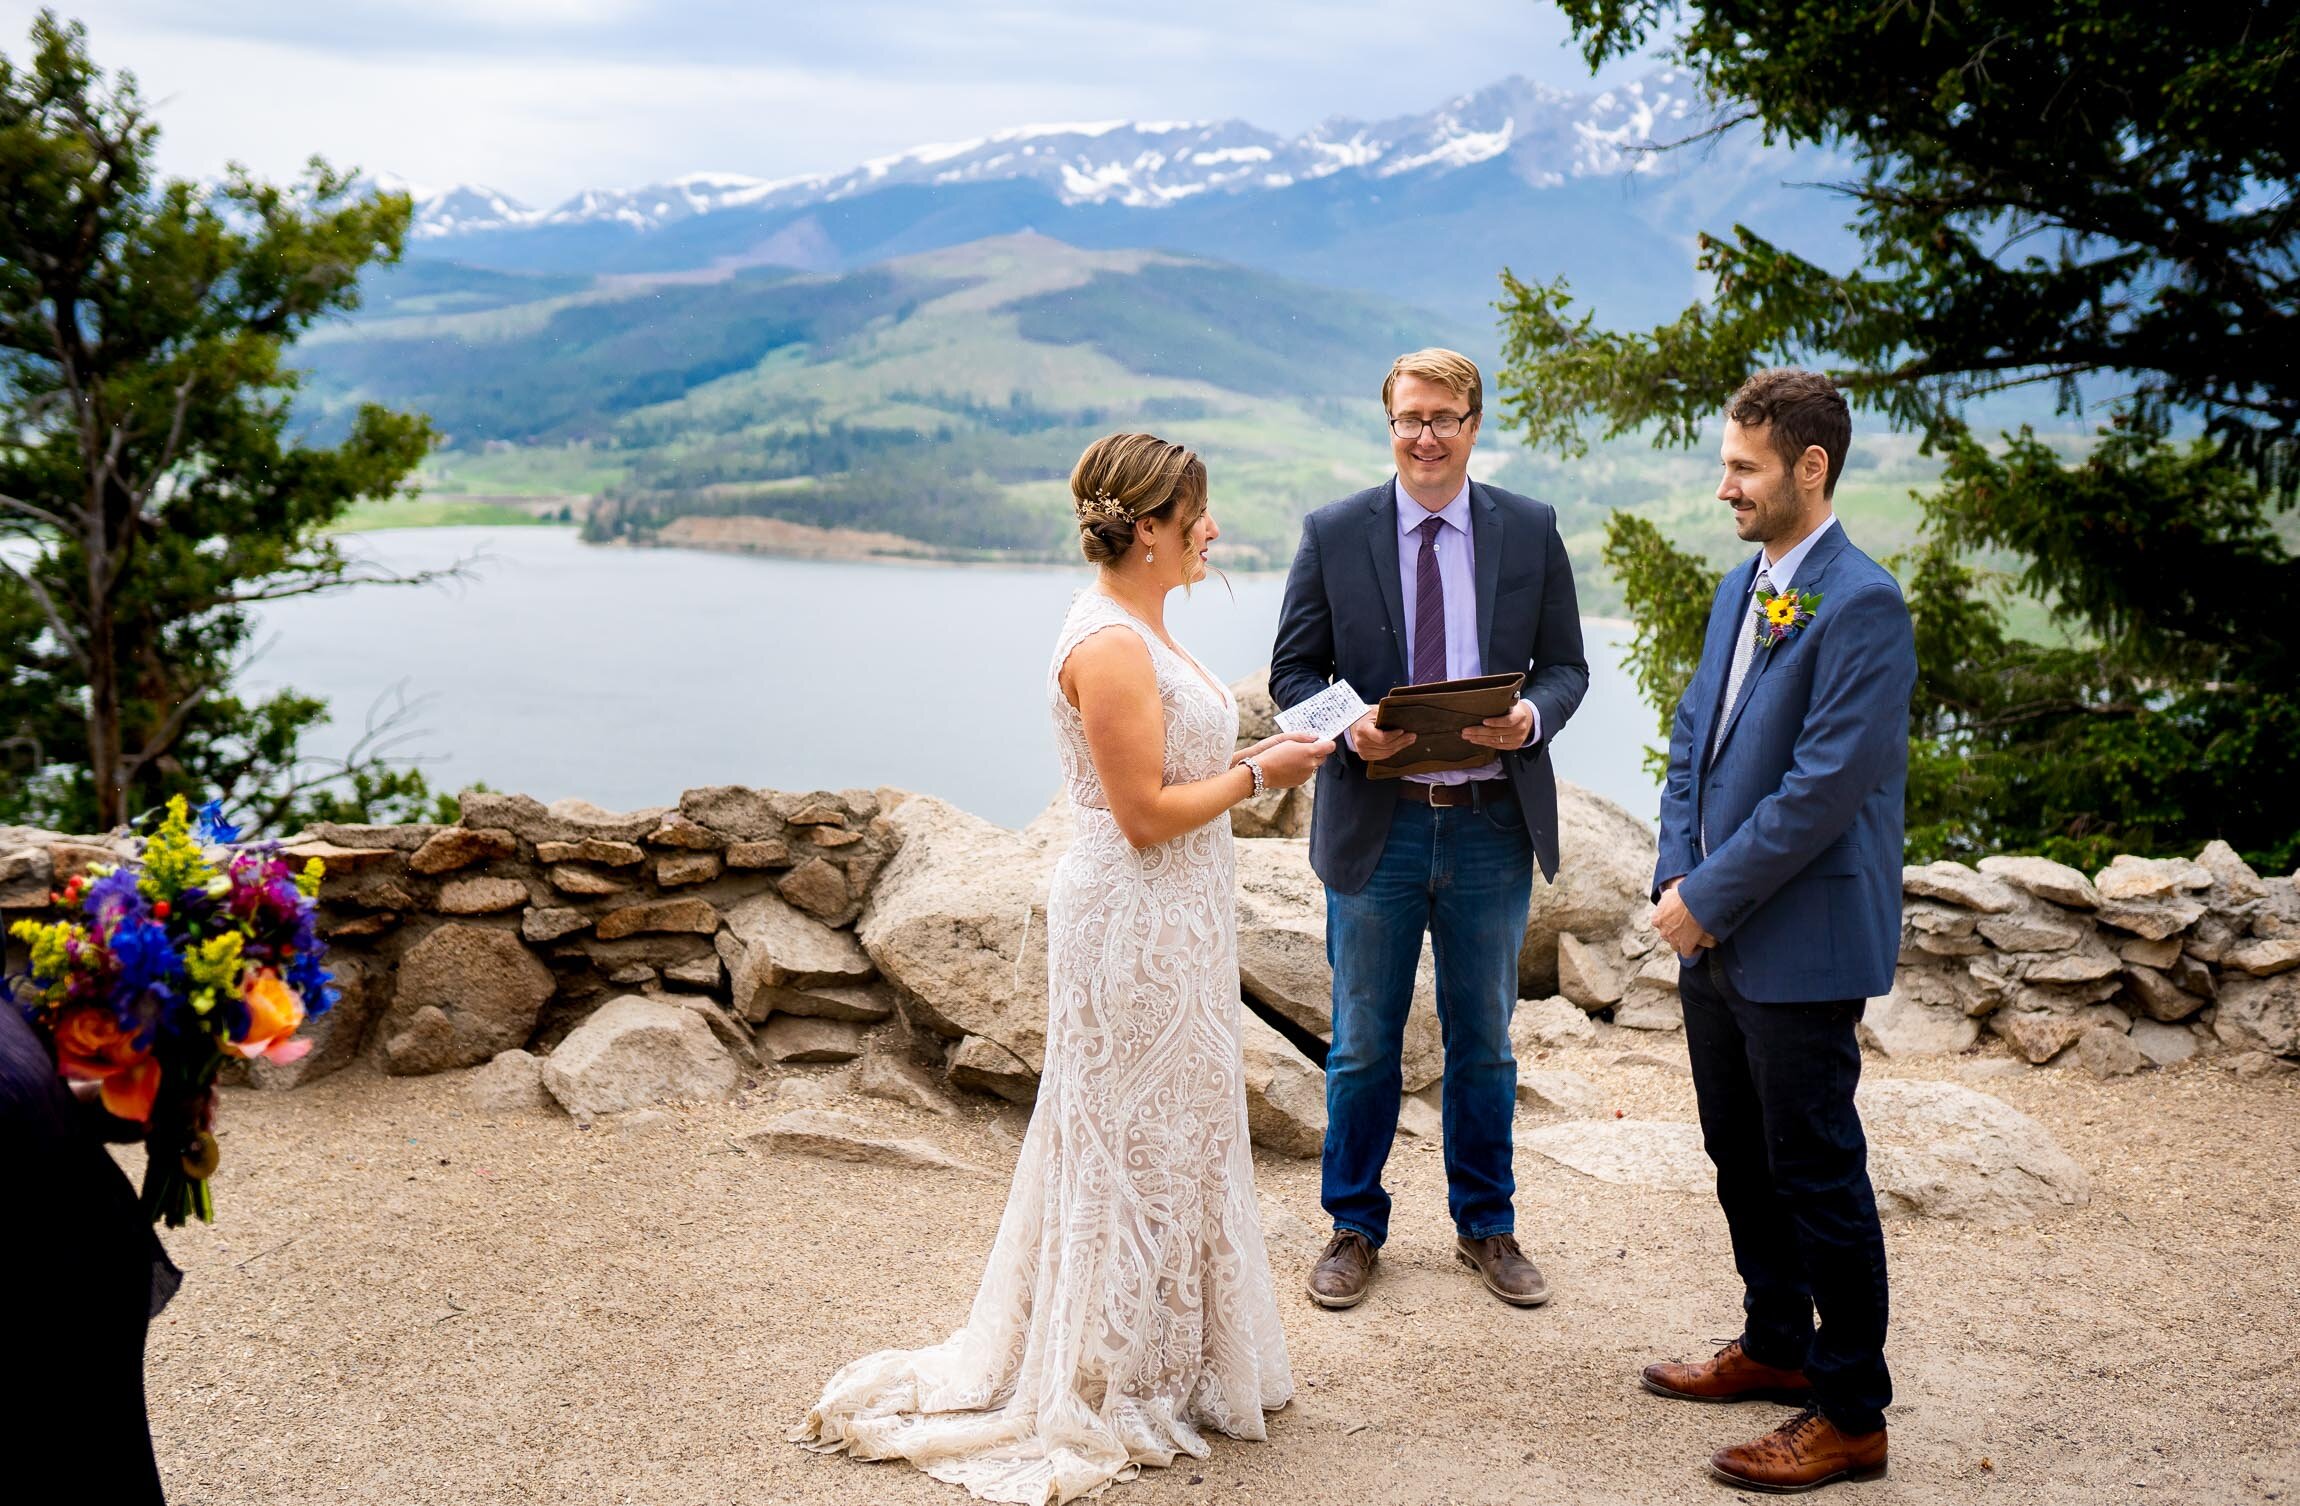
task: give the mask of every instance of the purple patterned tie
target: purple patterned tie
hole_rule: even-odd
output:
[[[1447,661],[1443,589],[1435,543],[1444,520],[1433,515],[1420,526],[1421,542],[1417,564],[1417,594],[1413,646],[1413,670],[1417,684],[1445,680]]]

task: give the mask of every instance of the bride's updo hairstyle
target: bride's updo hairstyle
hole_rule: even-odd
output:
[[[1083,558],[1096,566],[1116,563],[1135,545],[1135,523],[1144,518],[1176,522],[1186,531],[1207,509],[1208,481],[1205,463],[1190,449],[1142,432],[1107,435],[1087,446],[1069,477]]]

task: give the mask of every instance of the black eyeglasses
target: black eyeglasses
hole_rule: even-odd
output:
[[[1396,437],[1403,440],[1418,440],[1425,428],[1436,437],[1443,439],[1455,437],[1469,419],[1476,417],[1474,413],[1465,417],[1445,414],[1426,420],[1415,417],[1392,417],[1389,421],[1389,428]]]

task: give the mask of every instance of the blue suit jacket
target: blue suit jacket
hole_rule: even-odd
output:
[[[1824,597],[1812,621],[1778,648],[1758,648],[1720,747],[1711,754],[1736,634],[1745,630],[1755,558],[1727,574],[1715,596],[1700,664],[1676,711],[1661,809],[1655,898],[1668,878],[1684,875],[1678,893],[1689,911],[1719,942],[1717,956],[1741,996],[1759,1002],[1837,1001],[1882,996],[1892,985],[1899,947],[1909,708],[1917,668],[1910,620],[1897,581],[1847,540],[1841,521],[1806,555],[1791,588]]]
[[[1547,745],[1569,721],[1587,689],[1589,680],[1571,571],[1551,506],[1473,481],[1469,487],[1481,665],[1486,674],[1527,672],[1522,695],[1538,709],[1541,739],[1523,749],[1501,755],[1545,877],[1553,878],[1558,864],[1556,790]],[[1342,678],[1370,703],[1408,681],[1394,478],[1309,514],[1288,580],[1271,665],[1270,694],[1281,709],[1297,704]],[[1345,740],[1318,771],[1310,843],[1310,863],[1321,881],[1337,893],[1357,893],[1370,878],[1386,842],[1397,799],[1397,780],[1372,780]]]

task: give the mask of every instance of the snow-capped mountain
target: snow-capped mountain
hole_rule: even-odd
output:
[[[602,225],[645,231],[731,210],[768,211],[829,204],[899,185],[942,187],[1008,182],[1037,183],[1064,204],[1154,209],[1209,195],[1246,195],[1347,175],[1373,182],[1406,174],[1441,174],[1499,159],[1529,188],[1555,187],[1578,178],[1642,173],[1655,161],[1637,148],[1690,135],[1708,116],[1691,75],[1666,69],[1630,85],[1597,93],[1569,93],[1515,77],[1422,114],[1378,122],[1333,119],[1290,139],[1244,123],[1113,122],[1025,126],[970,140],[921,146],[834,173],[773,180],[728,173],[698,173],[635,189],[589,189],[550,209],[534,209],[490,188],[467,184],[432,192],[394,181],[418,200],[414,236],[435,241],[468,234],[553,226]]]

